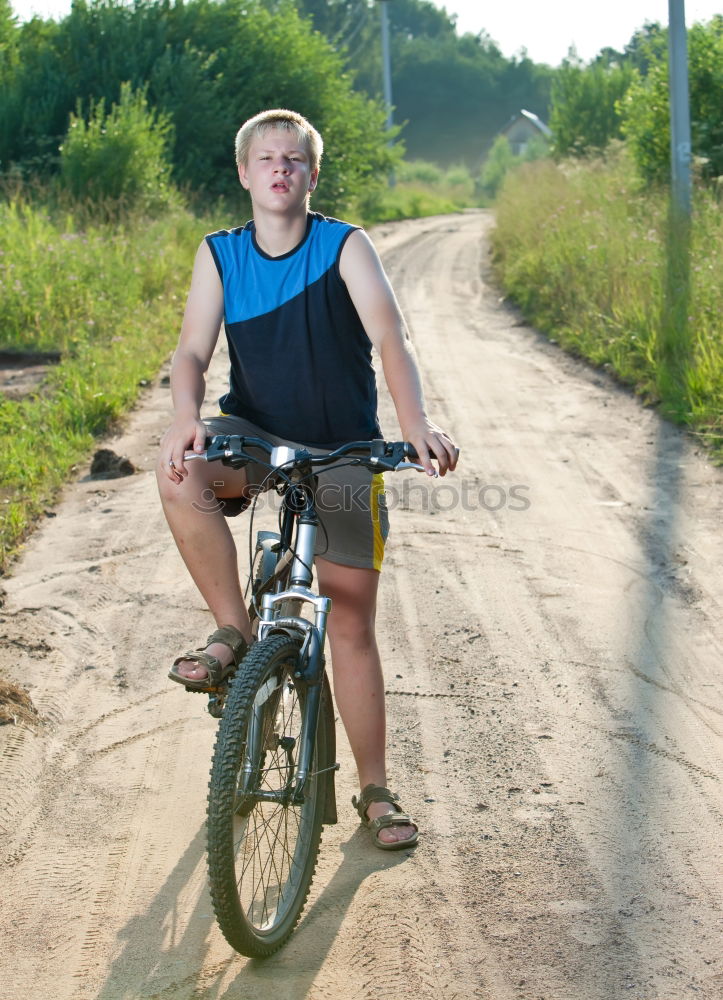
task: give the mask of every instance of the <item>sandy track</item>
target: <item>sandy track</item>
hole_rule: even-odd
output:
[[[231,954],[212,919],[205,881],[203,825],[206,781],[214,726],[202,702],[165,681],[166,666],[180,648],[204,635],[209,623],[166,533],[150,469],[168,413],[167,389],[153,388],[114,445],[143,470],[133,478],[100,482],[81,476],[33,538],[7,585],[0,621],[0,668],[4,676],[27,684],[46,723],[35,732],[21,726],[0,728],[2,867],[0,995],[4,1000],[134,1000],[144,998],[235,1000],[272,995],[283,1000],[373,1000],[398,991],[427,1000],[581,1000],[721,998],[721,690],[721,476],[684,437],[598,374],[566,357],[523,325],[486,282],[485,213],[383,226],[375,233],[423,361],[431,411],[464,448],[458,475],[435,485],[399,475],[388,479],[394,524],[381,591],[380,632],[387,675],[393,781],[425,831],[417,852],[389,856],[370,848],[347,802],[355,789],[348,747],[340,738],[339,825],[325,832],[320,865],[305,916],[287,948],[264,964]],[[214,363],[209,398],[221,391],[224,358]],[[391,437],[395,426],[385,399],[383,424]]]

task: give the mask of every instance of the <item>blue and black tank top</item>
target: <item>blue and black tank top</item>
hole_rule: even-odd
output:
[[[309,213],[305,237],[293,250],[279,257],[271,257],[258,247],[253,221],[238,229],[217,231],[206,238],[223,284],[225,327],[231,361],[229,391],[219,401],[223,413],[238,415],[279,437],[321,448],[332,448],[350,440],[367,440],[381,436],[377,415],[377,389],[371,357],[372,346],[339,272],[339,260],[345,241],[356,227],[316,213]]]

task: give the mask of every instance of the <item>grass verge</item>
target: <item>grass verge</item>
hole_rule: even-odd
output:
[[[153,378],[174,346],[195,249],[204,231],[204,223],[180,209],[156,221],[135,220],[92,226],[79,233],[71,214],[52,215],[47,209],[15,200],[0,205],[0,349],[7,351],[59,351],[60,359],[37,392],[21,400],[0,399],[0,570],[4,569],[30,527],[52,500],[76,463],[87,457],[96,437],[133,405],[144,382]]]
[[[697,191],[692,225],[672,218],[664,191],[642,189],[621,149],[608,158],[592,162],[555,165],[550,160],[525,165],[508,176],[496,205],[497,224],[493,239],[495,268],[505,292],[522,308],[526,318],[568,350],[610,370],[671,419],[686,425],[711,448],[714,460],[723,461],[723,223],[719,206],[711,192]]]

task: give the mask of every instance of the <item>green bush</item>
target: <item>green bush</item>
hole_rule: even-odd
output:
[[[134,207],[144,211],[158,211],[168,206],[173,199],[173,190],[169,182],[170,167],[166,159],[166,150],[172,131],[168,117],[149,110],[144,91],[134,92],[129,83],[122,83],[120,91],[120,100],[106,113],[104,100],[91,101],[88,121],[83,118],[79,101],[60,150],[62,183],[74,197],[88,199],[109,209]]]
[[[444,181],[449,191],[455,195],[457,199],[472,199],[475,189],[475,183],[468,167],[463,164],[449,166],[444,176]]]
[[[464,206],[432,187],[423,187],[417,184],[400,184],[384,191],[373,190],[359,198],[353,207],[350,217],[363,224],[377,223],[451,213],[457,211]]]
[[[507,172],[516,163],[516,158],[512,151],[510,144],[506,136],[500,134],[494,142],[482,168],[480,179],[482,190],[490,197],[494,198]]]
[[[548,140],[542,135],[533,137],[527,144],[523,154],[515,155],[506,136],[500,134],[495,141],[482,167],[479,183],[483,195],[494,200],[508,172],[524,163],[532,162],[549,157],[551,153]]]
[[[583,155],[589,152],[603,150],[612,139],[621,137],[621,113],[618,102],[626,93],[634,77],[634,70],[628,65],[619,66],[596,63],[588,66],[566,59],[553,78],[550,126],[553,134],[554,150],[557,155]]]
[[[703,176],[714,178],[723,175],[723,30],[723,16],[718,15],[708,24],[694,24],[688,33],[688,53],[692,151],[701,164]],[[638,170],[647,181],[666,181],[670,170],[670,128],[668,62],[667,51],[658,49],[652,56],[647,76],[637,75],[618,108],[623,117],[622,129],[630,145]]]
[[[399,164],[396,174],[397,181],[401,183],[412,183],[417,182],[424,184],[432,185],[441,183],[443,176],[443,172],[441,168],[435,164],[424,160],[414,160],[410,161],[403,161]]]

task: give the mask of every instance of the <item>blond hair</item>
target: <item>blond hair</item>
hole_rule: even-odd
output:
[[[235,152],[237,165],[244,165],[248,162],[249,149],[254,138],[263,135],[270,129],[279,129],[293,132],[299,142],[306,140],[309,149],[311,170],[318,169],[323,153],[323,140],[318,131],[299,113],[286,109],[271,109],[262,112],[247,120],[238,131],[235,141]]]

